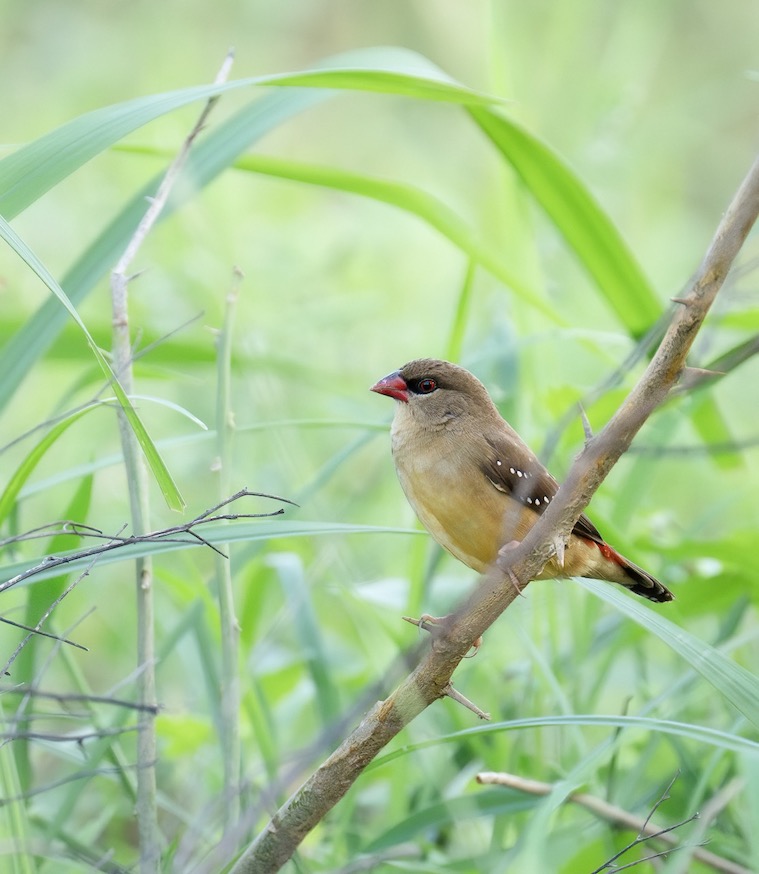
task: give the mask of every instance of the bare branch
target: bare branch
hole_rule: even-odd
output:
[[[48,637],[56,637],[40,631],[42,627],[53,611],[63,600],[78,584],[82,579],[88,575],[90,570],[97,560],[95,556],[84,571],[72,581],[50,605],[39,620],[34,628],[29,629],[30,633],[20,642],[5,664],[0,670],[0,675],[6,675],[11,666],[25,646],[35,634],[42,634]],[[87,648],[76,645],[83,649]]]
[[[651,822],[652,816],[664,800],[669,799],[669,791],[678,775],[676,774],[646,818],[639,817],[620,807],[595,796],[585,793],[573,793],[567,796],[566,800],[581,806],[600,818],[614,825],[635,832],[639,837],[619,854],[606,862],[597,872],[603,871],[624,852],[644,840],[653,838],[668,844],[672,848],[690,849],[693,857],[723,874],[752,874],[749,870],[738,864],[699,847],[692,848],[681,844],[671,832],[693,818],[666,829]],[[538,796],[548,796],[555,787],[549,783],[523,778],[517,775],[499,772],[483,772],[477,775],[477,782],[484,785],[497,785]],[[732,782],[714,798],[715,805],[723,805],[732,798],[739,787],[734,785],[737,781]],[[622,866],[611,870],[618,871],[630,866]]]

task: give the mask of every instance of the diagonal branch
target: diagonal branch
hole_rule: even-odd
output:
[[[567,537],[585,506],[645,421],[674,387],[685,365],[686,357],[710,307],[759,212],[759,159],[755,160],[722,220],[687,294],[679,302],[661,344],[641,379],[600,434],[588,441],[557,494],[525,539],[484,575],[475,590],[452,617],[447,627],[423,656],[416,668],[386,700],[377,703],[354,731],[277,812],[266,827],[240,857],[231,874],[267,874],[278,871],[292,855],[303,838],[345,794],[376,754],[408,723],[434,701],[446,695],[452,673],[469,649],[472,642],[486,631],[516,597],[519,589],[509,581],[516,578],[523,586],[537,575],[563,538]]]

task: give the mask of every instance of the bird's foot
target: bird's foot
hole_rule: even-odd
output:
[[[511,568],[510,563],[507,557],[508,552],[514,549],[520,545],[520,541],[512,540],[501,547],[498,552],[498,556],[496,560],[496,564],[500,570],[507,574],[512,584],[520,596],[522,595],[522,588],[517,577]],[[500,559],[506,559],[503,561]]]
[[[428,614],[423,614],[419,619],[405,616],[401,617],[406,621],[431,634],[433,638],[433,647],[436,641],[445,631],[449,622],[453,617],[453,613],[442,617],[435,617]],[[482,643],[482,638],[480,635],[471,645],[471,651],[464,658],[470,658],[476,655]]]

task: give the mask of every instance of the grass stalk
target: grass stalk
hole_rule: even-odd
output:
[[[238,821],[240,812],[240,772],[241,758],[239,725],[240,703],[240,683],[238,655],[240,628],[235,612],[230,560],[217,553],[214,558],[218,597],[221,638],[221,716],[220,737],[223,762],[223,776],[224,794],[223,805],[224,833],[228,834]],[[231,461],[230,451],[234,428],[234,421],[230,403],[232,333],[241,274],[236,272],[232,288],[226,297],[223,327],[217,338],[216,468],[218,473],[219,500],[223,500],[229,493]],[[229,544],[221,544],[219,550],[229,556]]]
[[[154,716],[147,712],[140,722],[137,745],[137,816],[140,852],[140,874],[152,874],[159,871],[160,857],[157,818],[157,796],[155,768],[157,753]],[[140,705],[154,706],[156,702],[153,578],[153,564],[150,555],[135,559],[137,631],[137,697]],[[147,469],[132,428],[120,408],[117,414],[128,487],[133,533],[139,535],[147,533],[150,510]],[[129,333],[126,259],[131,257],[128,249],[113,274],[112,289],[114,371],[128,397],[133,394],[132,352]]]

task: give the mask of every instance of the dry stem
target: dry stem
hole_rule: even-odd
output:
[[[111,281],[114,371],[127,396],[133,395],[132,355],[128,317],[128,271],[133,260],[161,212],[185,162],[192,145],[218,98],[211,98],[206,104],[195,126],[185,140],[179,153],[167,172],[160,186],[112,273]],[[143,874],[153,874],[160,869],[160,850],[157,817],[157,793],[155,769],[157,754],[154,717],[148,713],[139,728],[137,748],[138,768],[137,817],[140,851],[140,869]],[[148,556],[136,558],[137,648],[138,665],[142,667],[137,681],[139,702],[149,706],[156,701],[155,674],[154,610],[152,591],[152,559]],[[138,536],[148,531],[149,501],[147,469],[136,438],[123,411],[119,408],[118,419],[128,485],[133,529]],[[227,78],[232,59],[228,54],[216,79],[217,84]]]

